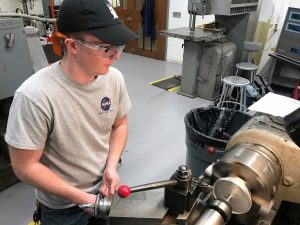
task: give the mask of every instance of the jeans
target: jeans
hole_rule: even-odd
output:
[[[107,223],[108,222],[103,219],[97,219],[91,216],[77,206],[65,209],[52,209],[40,204],[41,215],[40,222],[41,220],[41,225],[106,225]]]

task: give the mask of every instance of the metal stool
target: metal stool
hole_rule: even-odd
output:
[[[219,107],[224,107],[224,103],[230,104],[239,105],[239,110],[241,111],[245,111],[247,110],[246,103],[246,86],[250,84],[249,80],[242,77],[236,76],[228,76],[223,79],[223,88],[221,96],[217,105]],[[233,99],[232,94],[234,88],[235,88],[239,91],[235,100],[231,100]]]
[[[235,76],[237,76],[239,70],[250,71],[250,83],[252,83],[254,79],[255,74],[256,76],[256,72],[258,68],[259,67],[255,64],[246,62],[236,63],[236,68],[237,68]]]
[[[252,56],[253,52],[259,52],[261,49],[263,44],[254,42],[249,42],[245,41],[244,44],[244,49],[249,52],[248,57],[248,61],[246,62],[241,62],[236,64],[236,68],[237,68],[235,76],[237,76],[239,70],[250,71],[250,83],[252,83],[256,74],[258,67],[256,64],[252,63]]]

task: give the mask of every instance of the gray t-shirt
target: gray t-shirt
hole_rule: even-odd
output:
[[[34,150],[43,150],[43,155],[39,161],[72,185],[90,193],[96,193],[99,188],[109,149],[109,140],[113,124],[116,118],[120,118],[126,115],[131,107],[131,103],[127,92],[122,74],[116,69],[111,67],[106,75],[100,75],[95,80],[88,84],[84,85],[76,83],[64,74],[59,62],[57,62],[37,72],[24,82],[16,91],[10,111],[5,139],[8,144],[16,148]],[[41,203],[52,208],[65,208],[75,205],[67,200],[44,192],[40,190],[36,190],[36,194]]]

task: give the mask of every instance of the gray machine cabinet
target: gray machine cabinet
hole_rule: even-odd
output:
[[[196,77],[197,81],[197,88],[196,95],[205,99],[214,100],[220,96],[220,92],[222,84],[223,84],[222,80],[225,76],[229,76],[234,74],[233,68],[234,68],[236,56],[236,45],[230,42],[228,42],[223,44],[219,43],[218,44],[214,43],[204,46],[202,55],[200,59],[199,70],[198,76]]]
[[[20,18],[6,18],[4,19],[0,19],[0,99],[2,99],[13,96],[16,89],[20,86],[23,81],[33,74],[32,62],[31,61],[25,33],[24,29],[23,20]]]
[[[222,83],[221,79],[226,76],[233,75],[233,71],[236,60],[236,45],[231,42],[219,43],[221,42],[210,42],[206,43],[204,42],[186,41],[185,39],[184,46],[184,51],[182,71],[181,88],[178,93],[188,97],[199,97],[204,98],[210,100],[214,100],[220,96],[220,91]]]

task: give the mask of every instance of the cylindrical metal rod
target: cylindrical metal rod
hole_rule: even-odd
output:
[[[195,225],[225,225],[225,222],[222,216],[216,210],[212,209],[208,209],[204,211],[204,212],[201,216],[194,224]]]
[[[231,206],[224,202],[219,200],[214,200],[203,213],[200,217],[193,225],[225,225],[229,220],[231,216]]]
[[[174,186],[178,183],[177,182],[176,180],[165,180],[167,181],[163,181],[151,183],[137,186],[131,187],[130,190],[131,193],[136,192],[149,190],[161,188],[169,186]]]

